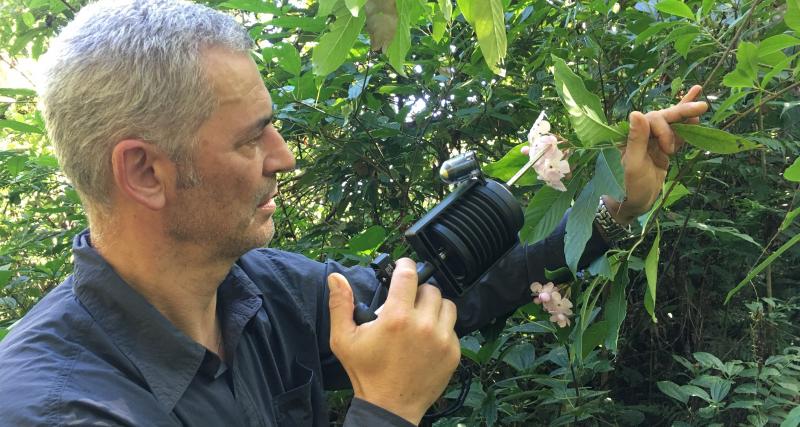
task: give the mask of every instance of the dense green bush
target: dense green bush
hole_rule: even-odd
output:
[[[798,203],[800,116],[800,4],[797,0],[724,2],[667,0],[643,2],[532,0],[397,0],[395,10],[387,0],[258,1],[206,1],[239,17],[260,46],[255,57],[274,100],[281,131],[297,155],[297,170],[283,178],[275,247],[361,264],[380,250],[397,257],[410,252],[400,237],[403,231],[449,191],[435,175],[441,162],[458,152],[475,149],[490,174],[503,178],[526,160],[516,149],[539,112],[545,108],[554,130],[571,151],[572,174],[565,193],[556,193],[529,176],[514,190],[527,207],[523,240],[538,241],[575,199],[574,213],[594,209],[595,198],[581,195],[588,182],[595,192],[613,192],[619,166],[615,148],[629,111],[657,109],[675,103],[688,84],[703,84],[712,109],[702,123],[744,137],[754,151],[729,136],[696,138],[673,160],[664,197],[642,221],[645,231],[630,250],[614,252],[565,285],[577,312],[570,328],[558,328],[535,303],[462,340],[463,354],[474,375],[465,407],[437,425],[623,425],[650,424],[798,425],[798,286],[800,282]],[[86,223],[75,193],[57,170],[31,90],[0,86],[0,237],[0,334],[70,272],[70,240]],[[53,34],[84,4],[82,0],[6,0],[0,7],[0,59],[6,68],[24,69],[22,59],[39,57]],[[574,261],[583,249],[579,236],[588,225],[575,217],[566,256]],[[580,124],[582,115],[594,115],[612,126]],[[395,35],[375,31],[393,20],[399,24]],[[334,412],[347,402],[346,396],[333,394]],[[455,383],[446,396],[459,394]]]

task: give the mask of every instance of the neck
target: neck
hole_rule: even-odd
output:
[[[140,230],[127,234],[124,229],[116,229],[112,235],[100,232],[98,241],[93,238],[92,244],[123,280],[147,299],[154,307],[180,330],[197,342],[221,356],[221,331],[217,315],[217,289],[228,273],[235,260],[222,260],[214,257],[199,247],[165,240],[162,233],[149,234]]]

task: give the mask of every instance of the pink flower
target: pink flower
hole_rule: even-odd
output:
[[[557,146],[558,142],[555,136],[546,133],[550,131],[550,125],[548,121],[541,120],[532,127],[528,135],[528,146],[522,147],[522,153],[529,155],[530,159],[534,162],[533,167],[536,172],[539,179],[544,181],[549,186],[560,191],[567,191],[561,180],[570,172],[569,163],[564,159],[565,155]]]
[[[550,321],[558,324],[561,328],[570,325],[570,317],[573,313],[571,309],[574,305],[569,300],[561,295],[557,287],[551,281],[544,285],[538,282],[534,282],[530,287],[531,291],[534,296],[534,303],[542,305],[545,310],[550,314]]]
[[[535,297],[533,303],[540,304],[544,303],[546,307],[546,305],[555,298],[561,298],[559,293],[554,284],[550,282],[543,286],[540,282],[534,282],[530,288]]]
[[[550,318],[549,320],[554,323],[556,323],[562,328],[570,325],[570,320],[568,316],[563,313],[553,313]]]

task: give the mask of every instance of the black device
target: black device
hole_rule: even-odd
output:
[[[420,284],[428,282],[432,276],[444,296],[454,298],[461,295],[477,283],[481,276],[519,242],[518,233],[524,223],[524,215],[521,207],[506,185],[484,177],[474,153],[470,151],[443,162],[439,176],[446,182],[457,186],[449,195],[406,231],[405,238],[416,253],[420,265],[417,272]],[[387,254],[380,254],[371,264],[381,285],[388,286],[395,266]],[[370,307],[358,301],[354,315],[356,323],[361,324],[378,318],[374,313],[377,303],[375,299]]]

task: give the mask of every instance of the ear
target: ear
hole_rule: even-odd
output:
[[[116,186],[122,195],[152,210],[158,210],[164,207],[166,200],[166,191],[169,174],[175,174],[175,167],[171,160],[155,146],[140,140],[124,140],[117,143],[112,152],[111,156],[113,173]]]

